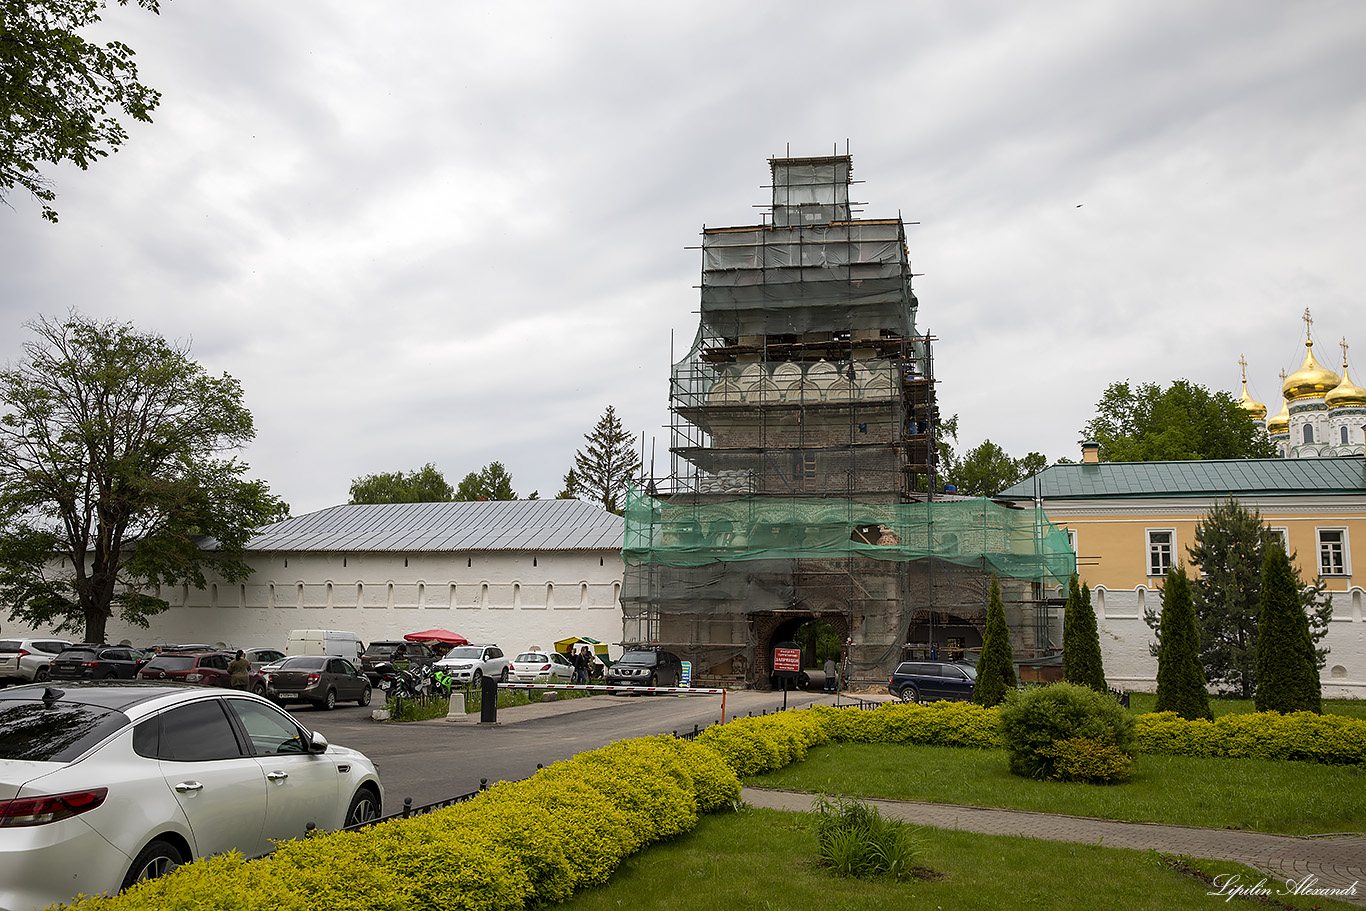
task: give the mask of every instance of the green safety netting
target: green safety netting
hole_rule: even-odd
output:
[[[999,575],[1051,585],[1065,585],[1075,571],[1075,555],[1064,532],[1047,520],[1041,509],[1012,509],[985,498],[918,503],[874,504],[848,499],[747,497],[708,502],[697,498],[664,501],[632,489],[627,494],[623,556],[627,565],[687,567],[758,560],[856,557],[904,563],[930,557],[955,565],[988,568]]]

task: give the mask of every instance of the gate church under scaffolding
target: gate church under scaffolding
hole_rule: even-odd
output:
[[[1070,577],[1076,563],[1065,536],[1036,510],[1010,508],[987,500],[935,496],[936,408],[931,335],[920,332],[902,219],[854,219],[849,198],[853,160],[837,157],[772,159],[772,210],[760,225],[703,229],[700,327],[692,350],[671,369],[671,477],[661,490],[631,491],[625,513],[624,642],[664,647],[693,662],[695,679],[769,686],[771,648],[813,618],[829,623],[845,646],[848,672],[860,682],[884,681],[899,659],[937,647],[942,652],[980,647],[991,574],[999,575],[1016,652],[1045,654],[1060,639],[1044,595]]]

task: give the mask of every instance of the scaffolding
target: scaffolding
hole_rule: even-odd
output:
[[[1066,538],[1038,515],[986,502],[936,496],[936,405],[931,335],[920,331],[903,220],[855,218],[849,196],[853,160],[838,156],[771,159],[772,207],[760,225],[703,229],[699,328],[691,349],[671,368],[671,478],[628,500],[623,594],[626,642],[664,645],[693,661],[695,675],[767,685],[767,646],[810,619],[825,620],[839,633],[851,670],[869,677],[881,676],[914,645],[919,625],[961,626],[963,648],[980,642],[990,574],[1000,574],[1024,639],[1038,640],[1037,623],[1026,623],[1021,605],[1042,600],[1043,588],[1071,575]]]

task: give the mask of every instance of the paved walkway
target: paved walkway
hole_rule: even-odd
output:
[[[1238,862],[1283,879],[1300,880],[1312,873],[1320,887],[1345,888],[1356,882],[1357,896],[1348,900],[1366,907],[1366,836],[1284,836],[1245,831],[1117,821],[1034,812],[921,802],[868,799],[885,815],[918,825],[998,835],[1008,835],[1139,850],[1151,850],[1199,858]],[[811,811],[814,796],[798,792],[743,788],[743,800],[753,807],[797,811]]]

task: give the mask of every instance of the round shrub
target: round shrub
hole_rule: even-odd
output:
[[[1117,781],[1120,777],[1074,778],[1076,769],[1100,769],[1119,766],[1112,754],[1131,754],[1133,739],[1133,721],[1114,698],[1086,687],[1064,683],[1031,689],[1023,694],[1011,693],[1000,709],[1001,733],[1009,754],[1011,773],[1034,779]],[[1086,752],[1096,756],[1110,755],[1109,762],[1074,762],[1078,745],[1059,747],[1063,742],[1079,740],[1087,741]],[[1071,758],[1060,764],[1060,754]],[[1128,764],[1122,764],[1126,775]]]

